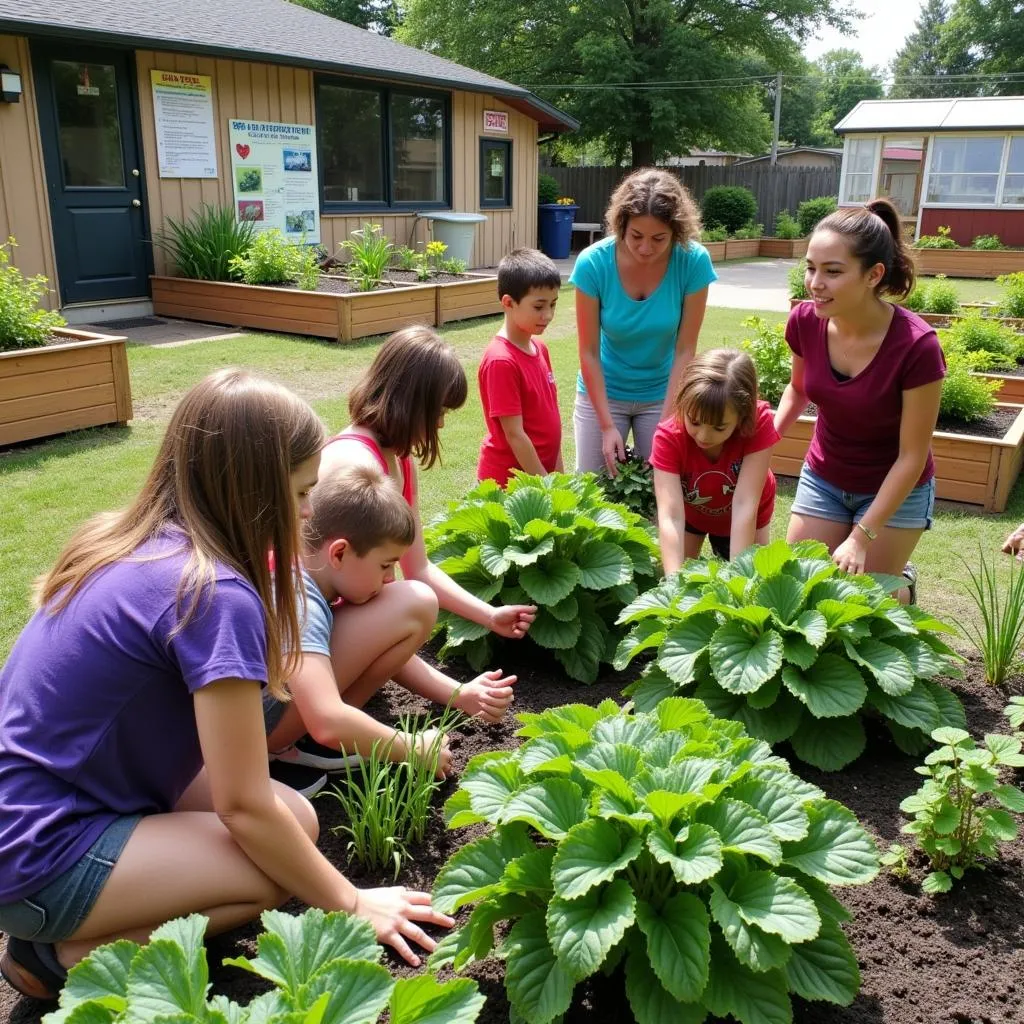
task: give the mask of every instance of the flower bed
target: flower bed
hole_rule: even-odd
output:
[[[67,342],[43,347],[0,353],[0,444],[10,444],[83,428],[112,424],[126,425],[132,417],[132,404],[125,338],[56,327],[52,335]]]

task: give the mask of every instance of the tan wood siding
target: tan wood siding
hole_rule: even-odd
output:
[[[48,197],[46,188],[36,100],[28,41],[22,37],[0,35],[0,64],[5,64],[20,74],[23,92],[20,102],[11,104],[0,103],[0,243],[13,234],[18,243],[11,260],[27,276],[42,274],[48,278],[52,290],[45,304],[51,307],[58,306],[56,268]]]

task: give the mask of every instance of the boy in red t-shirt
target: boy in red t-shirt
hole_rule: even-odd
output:
[[[654,435],[650,462],[653,467],[662,558],[665,574],[676,572],[687,559],[698,557],[706,535],[710,541],[713,553],[724,559],[733,558],[753,543],[767,544],[776,490],[775,479],[769,467],[771,451],[779,439],[769,403],[757,399],[757,372],[749,356],[737,349],[715,349],[696,356],[684,369],[675,406],[675,415],[659,424]]]
[[[561,284],[559,269],[551,259],[535,249],[514,249],[499,262],[497,278],[498,293],[505,313],[504,324],[483,354],[478,371],[478,382],[487,431],[482,442],[477,473],[478,480],[493,479],[503,487],[515,468],[541,475],[562,470],[561,425],[556,386],[548,349],[538,338],[553,318]]]

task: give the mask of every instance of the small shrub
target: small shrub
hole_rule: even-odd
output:
[[[926,757],[923,765],[915,770],[927,778],[919,790],[900,804],[901,810],[914,818],[901,831],[914,836],[933,869],[923,880],[923,890],[930,893],[948,892],[969,868],[981,867],[984,859],[998,859],[1000,843],[1015,840],[1018,829],[1012,815],[1024,812],[1024,793],[1018,787],[1001,781],[1003,769],[1024,767],[1020,738],[996,734],[988,734],[980,748],[964,729],[946,727],[932,731],[931,738],[941,746]]]
[[[39,302],[48,291],[48,280],[43,274],[25,278],[20,270],[11,264],[10,256],[17,244],[12,235],[0,248],[0,352],[43,346],[55,329],[65,326],[65,320],[58,312],[40,309]]]
[[[799,263],[790,269],[787,276],[788,282],[789,297],[792,299],[805,300],[811,297],[806,287],[806,264],[802,259]]]
[[[787,211],[783,210],[777,215],[775,223],[775,236],[781,239],[796,239],[801,237],[801,230],[799,221],[795,218]]]
[[[238,274],[231,269],[231,259],[246,253],[256,235],[255,224],[249,220],[238,220],[233,207],[202,204],[187,220],[179,222],[168,216],[166,230],[156,232],[155,243],[165,250],[178,273],[185,278],[214,281],[226,281],[237,280]]]
[[[947,280],[944,275],[938,275],[927,287],[925,312],[948,315],[955,314],[959,311],[960,307],[958,294],[954,285]]]
[[[411,271],[415,269],[417,254],[416,250],[407,246],[401,246],[394,250],[393,258],[396,269],[403,271]]]
[[[975,365],[971,355],[947,349],[946,360],[946,375],[942,383],[940,403],[940,417],[947,417],[969,423],[983,419],[991,413],[996,403],[995,394],[1002,384],[997,380],[989,381],[974,375]]]
[[[1003,316],[1015,318],[1024,318],[1024,272],[1016,272],[1011,274],[1001,275],[996,278],[996,283],[1006,290],[1000,305],[1000,311]]]
[[[914,248],[927,249],[955,249],[959,247],[956,241],[951,235],[951,228],[947,226],[938,226],[936,235],[921,235],[914,244]]]
[[[609,661],[619,634],[613,625],[620,610],[659,575],[658,550],[651,526],[638,515],[606,499],[595,475],[555,473],[542,478],[517,471],[503,491],[494,481],[484,481],[424,531],[428,553],[444,572],[484,602],[499,596],[504,604],[534,603],[539,608],[526,639],[551,652],[570,677],[588,684],[596,680],[600,664]],[[493,636],[486,628],[443,610],[437,622],[445,635],[444,653],[459,652],[478,670],[491,663]]]
[[[1001,250],[1007,248],[1001,241],[998,235],[980,235],[975,237],[972,241],[971,248],[979,250]]]
[[[730,234],[725,227],[715,226],[717,227],[705,227],[702,229],[701,238],[703,242],[722,242],[727,240]]]
[[[428,965],[461,969],[493,952],[495,923],[509,921],[497,954],[505,960],[505,985],[515,1021],[560,1021],[581,981],[624,965],[625,993],[637,1022],[696,1023],[710,1016],[749,1022],[792,1021],[791,994],[849,1006],[860,988],[856,957],[840,925],[851,917],[828,887],[867,884],[880,870],[875,844],[850,810],[800,779],[766,745],[746,736],[741,724],[712,717],[700,701],[674,698],[648,713],[632,713],[608,699],[595,708],[581,703],[519,716],[524,743],[515,751],[481,754],[471,760],[445,810],[449,829],[488,822],[490,832],[461,846],[439,873],[433,891],[434,907],[446,913],[476,904],[464,927],[443,939]],[[624,1019],[595,1013],[597,1020]]]
[[[474,982],[464,978],[441,984],[429,974],[395,981],[380,960],[383,952],[369,921],[343,913],[309,909],[297,916],[270,909],[260,916],[265,930],[257,939],[258,956],[227,959],[225,965],[240,968],[267,981],[274,987],[242,1006],[220,995],[208,999],[209,971],[203,940],[209,920],[199,914],[173,920],[155,930],[144,947],[125,939],[98,947],[69,971],[58,1009],[43,1018],[49,1024],[72,1020],[92,1024],[127,1024],[144,1021],[228,1023],[295,1024],[302,1022],[378,1021],[386,1009],[392,1024],[415,1024],[424,1020],[424,1006],[450,1024],[473,1024],[486,1001]]]
[[[310,260],[314,261],[319,269],[315,250],[290,243],[277,228],[257,234],[246,252],[234,256],[229,262],[230,269],[239,275],[244,283],[255,285],[271,285],[297,281],[300,277],[309,272]]]
[[[362,229],[354,230],[349,238],[339,244],[349,257],[346,269],[360,291],[370,291],[379,287],[394,255],[394,247],[385,234],[381,225],[371,223],[365,224]]]
[[[541,173],[538,177],[538,204],[554,204],[557,200],[561,191],[560,186],[556,178],[548,174]]]
[[[927,312],[929,286],[924,283],[916,283],[910,294],[900,301],[900,305],[909,310],[916,313]]]
[[[949,327],[948,334],[950,343],[955,347],[967,352],[985,352],[1002,356],[1007,364],[1013,362],[1017,335],[1010,329],[999,323],[997,319],[984,317],[977,311],[971,311]]]
[[[605,469],[598,475],[598,480],[609,501],[621,504],[646,519],[651,520],[656,514],[656,503],[653,481],[653,471],[649,462],[633,448],[627,445],[625,449],[625,459],[618,462],[616,475],[612,478]]]
[[[439,261],[438,268],[441,272],[457,275],[466,273],[467,267],[467,262],[459,258],[447,258]]]
[[[762,224],[758,224],[751,222],[734,231],[732,237],[737,240],[754,239],[758,239],[762,237],[764,233],[764,228]]]
[[[757,201],[752,191],[744,186],[715,186],[706,191],[701,202],[702,219],[706,225],[723,227],[732,234],[754,221],[757,211]]]
[[[799,223],[800,232],[802,236],[809,235],[821,219],[838,210],[837,198],[830,196],[824,196],[803,201],[799,204],[797,210],[797,219]]]
[[[759,397],[777,407],[783,393],[790,381],[792,364],[792,353],[785,339],[785,326],[782,322],[770,325],[758,315],[744,319],[742,325],[753,330],[756,336],[742,340],[741,346],[751,357],[757,371]]]

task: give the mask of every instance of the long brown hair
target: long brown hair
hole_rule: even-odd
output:
[[[270,572],[269,553],[278,569],[295,564],[300,534],[289,479],[300,464],[316,455],[325,442],[324,426],[310,407],[286,388],[233,368],[210,374],[182,398],[172,416],[160,448],[143,489],[129,509],[94,517],[77,530],[63,550],[54,567],[37,582],[36,603],[54,614],[64,608],[96,571],[131,556],[143,543],[169,528],[182,531],[182,548],[189,552],[178,589],[179,631],[214,595],[217,562],[229,565],[253,585],[263,605],[266,623],[268,684],[276,696],[286,694],[284,682],[296,669],[299,631],[294,573],[287,571]]]
[[[431,467],[440,455],[439,424],[445,411],[461,408],[467,398],[467,383],[465,373],[452,347],[429,327],[414,325],[395,332],[383,344],[370,367],[349,394],[349,410],[352,424],[372,430],[383,447],[393,449],[401,458],[413,454],[424,468]]]
[[[645,168],[633,172],[620,183],[612,194],[605,216],[606,229],[616,234],[620,240],[625,238],[630,218],[649,215],[661,221],[671,230],[674,241],[685,246],[688,242],[699,238],[701,227],[699,210],[687,189],[676,176],[665,170],[654,168]]]
[[[738,349],[720,348],[698,354],[685,366],[674,405],[677,418],[681,423],[688,412],[697,414],[702,422],[721,423],[727,407],[731,406],[738,417],[737,428],[742,435],[751,435],[756,425],[758,386],[756,368],[749,355]]]

